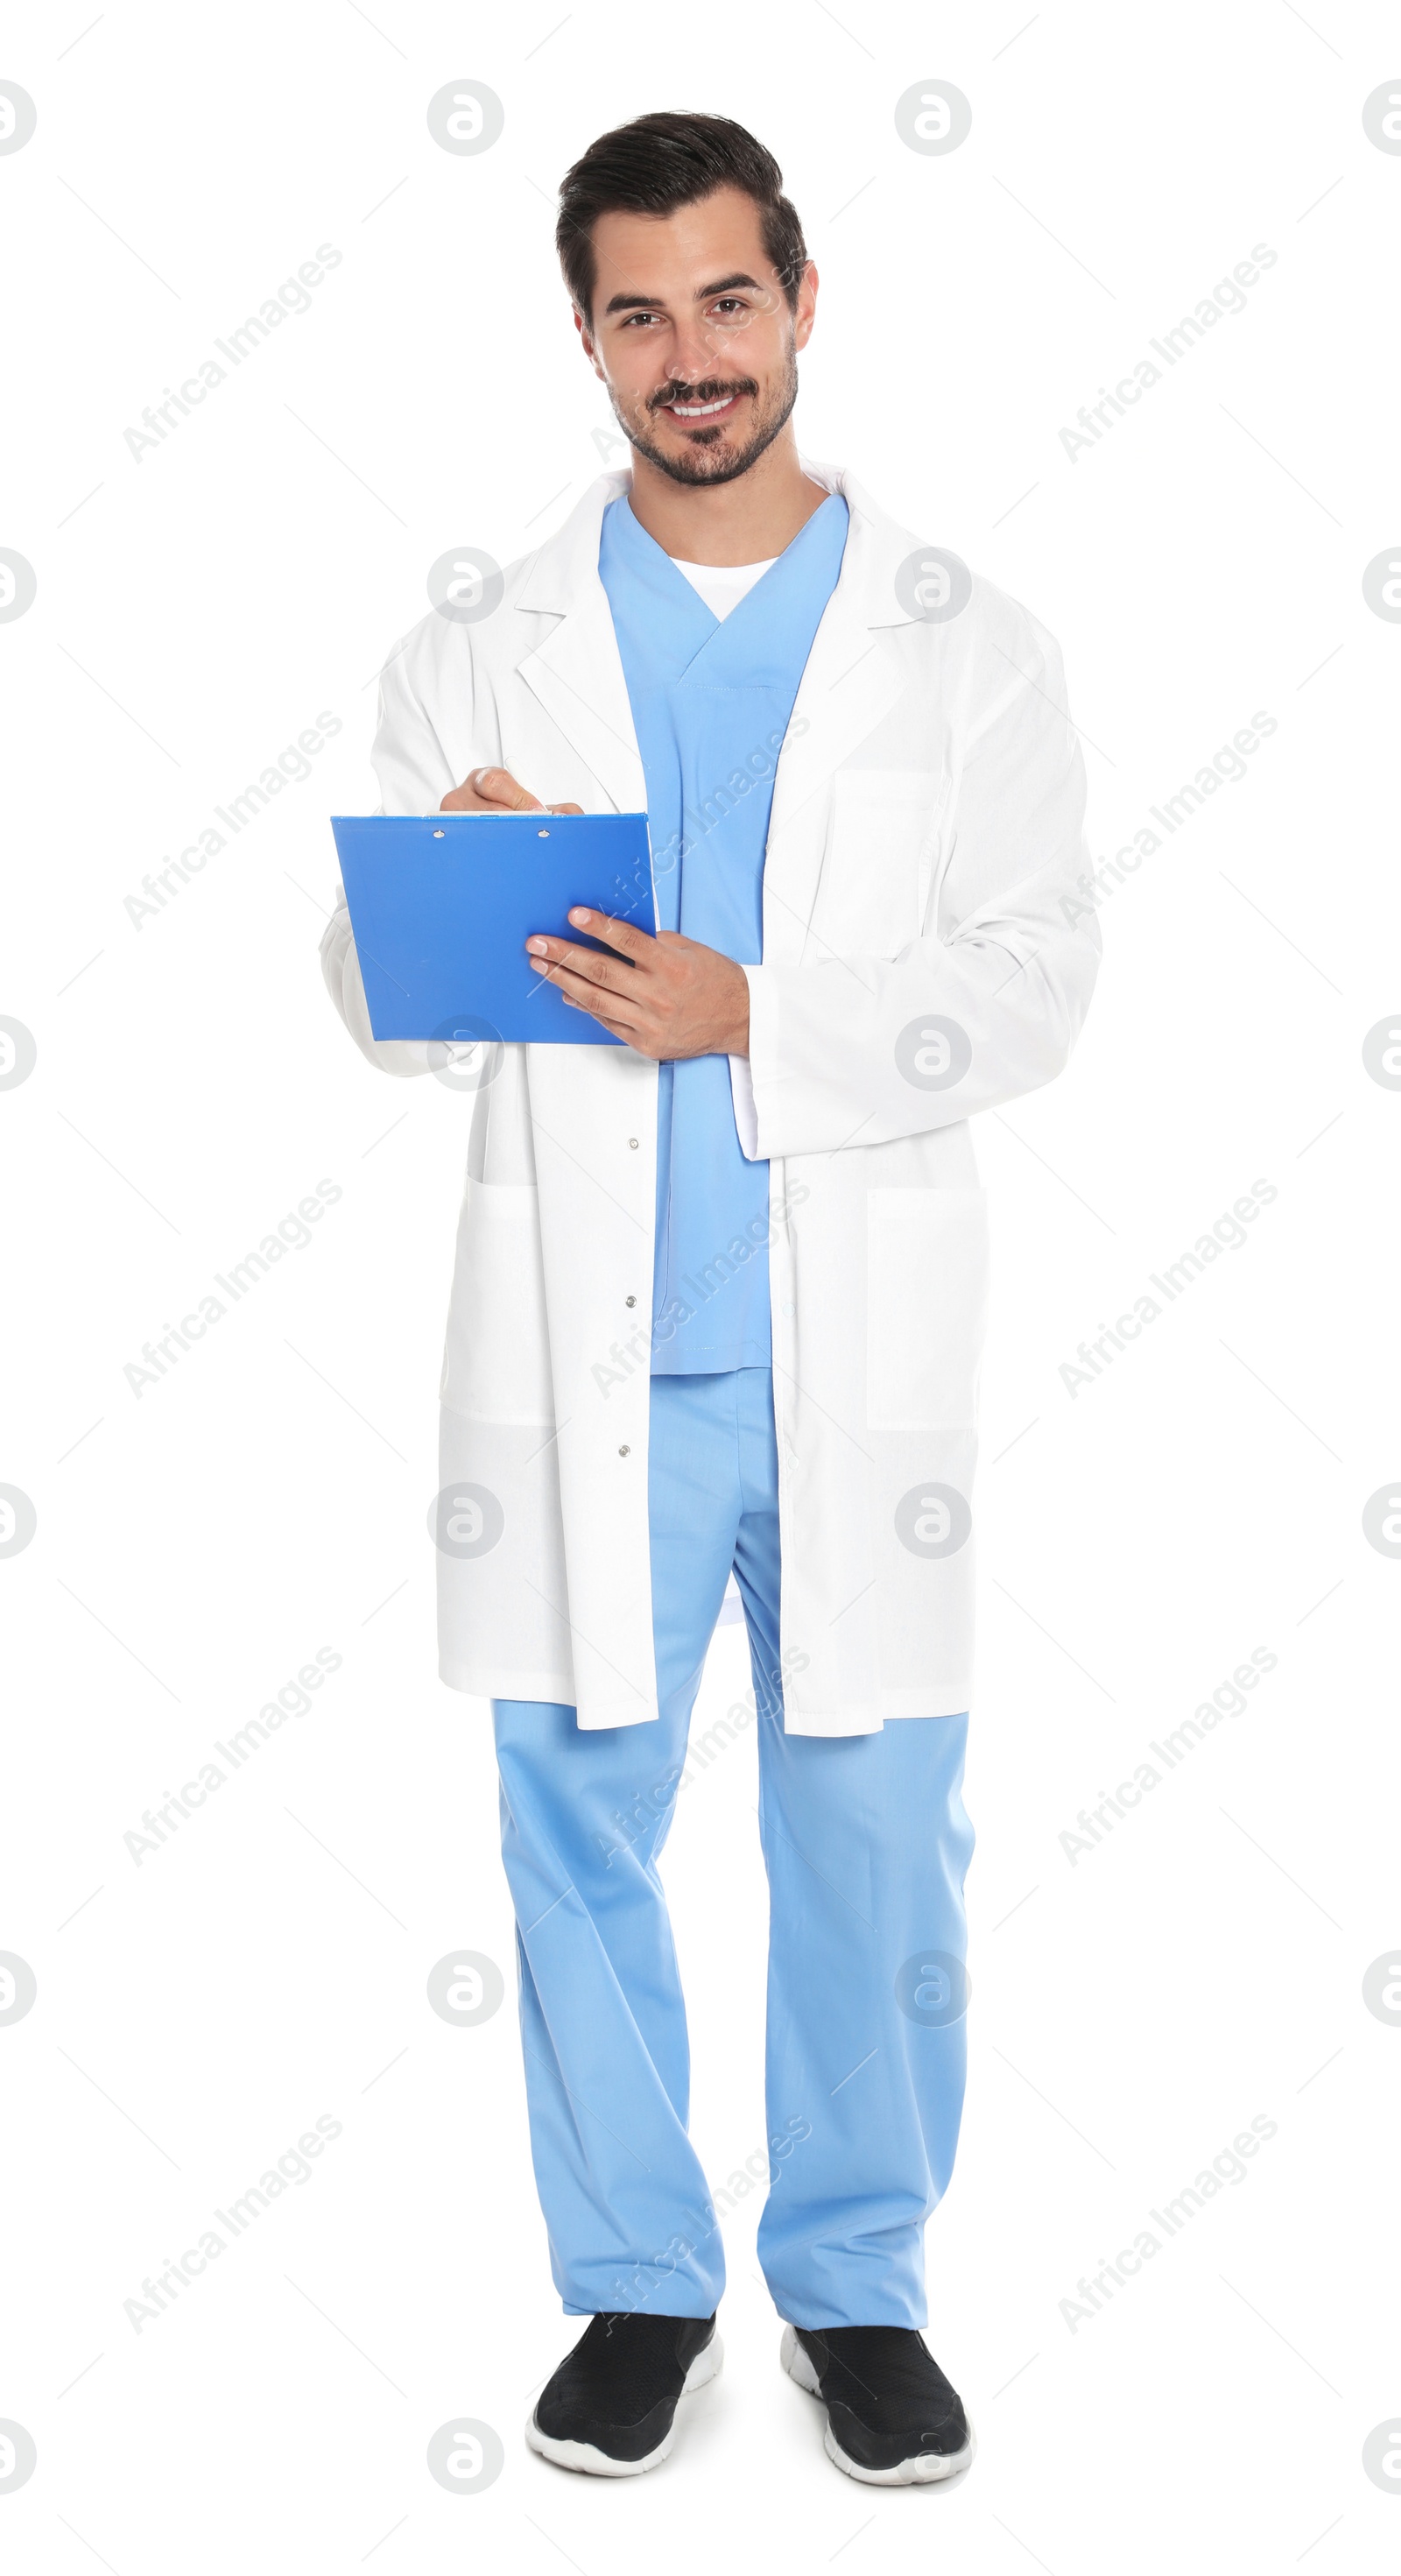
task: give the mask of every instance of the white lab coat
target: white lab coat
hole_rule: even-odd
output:
[[[1055,643],[1022,607],[978,577],[960,614],[927,623],[896,576],[921,546],[844,472],[803,460],[806,474],[847,497],[851,524],[839,581],[822,617],[778,761],[763,883],[763,964],[750,967],[751,1055],[730,1065],[743,1151],[770,1164],[772,1353],[782,1552],[781,1646],[788,1731],[819,1736],[874,1732],[888,1719],[962,1712],[971,1692],[976,1387],[987,1299],[987,1230],[968,1117],[1048,1082],[1064,1065],[1087,1008],[1100,954],[1096,919],[1080,895],[1084,778]],[[472,1122],[442,1378],[441,1480],[477,1553],[438,1553],[440,1673],[464,1692],[574,1704],[582,1728],[631,1725],[657,1716],[648,1535],[649,1326],[653,1265],[658,1069],[629,1048],[505,1047],[495,1078],[463,1102]],[[387,814],[428,813],[477,765],[503,765],[544,802],[639,811],[647,799],[623,672],[597,564],[601,513],[630,476],[601,476],[555,535],[507,571],[501,605],[474,623],[429,613],[386,663],[373,756]],[[374,1042],[344,901],[322,941],[325,978],[349,1029],[371,1061],[398,1075],[426,1069],[426,1046]]]

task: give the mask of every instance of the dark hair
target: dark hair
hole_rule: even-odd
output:
[[[602,213],[624,211],[665,216],[728,185],[748,195],[758,207],[765,255],[778,274],[788,306],[793,310],[807,256],[800,219],[782,190],[782,171],[771,153],[737,122],[715,115],[659,112],[641,117],[598,138],[567,173],[560,189],[556,244],[565,280],[577,308],[589,324],[597,274],[591,228]]]

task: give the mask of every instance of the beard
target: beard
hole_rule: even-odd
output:
[[[680,454],[666,450],[643,428],[624,416],[615,399],[612,404],[619,426],[631,445],[671,480],[685,486],[717,486],[745,474],[776,440],[794,410],[798,391],[797,355],[790,349],[785,372],[765,402],[762,398],[748,435],[739,447],[729,443],[733,434],[728,427],[698,428],[688,433],[688,445]],[[672,384],[648,408],[648,420],[670,400],[715,400],[730,392],[760,393],[753,380],[722,381],[706,379],[697,390]]]

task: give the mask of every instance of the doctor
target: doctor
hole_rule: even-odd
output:
[[[429,614],[385,665],[374,757],[386,812],[648,810],[660,934],[574,913],[603,951],[532,937],[534,966],[623,1043],[589,1048],[375,1044],[344,904],[322,943],[329,990],[366,1056],[395,1075],[438,1068],[471,1094],[471,1131],[441,1392],[440,1637],[442,1678],[493,1703],[535,2172],[565,2312],[591,2320],[534,2407],[526,2439],[564,2467],[627,2476],[667,2456],[679,2398],[717,2370],[722,2235],[688,2131],[687,2026],[657,1859],[669,1830],[700,1673],[732,1568],[749,1625],[771,1913],[767,2069],[770,2190],[757,2240],[790,2375],[825,2407],[827,2453],[851,2477],[882,2484],[941,2480],[972,2455],[964,2407],[924,2343],[923,2230],[954,2162],[965,2064],[963,1880],[973,1841],[961,1794],[971,1664],[976,1384],[987,1289],[987,1232],[969,1119],[1050,1080],[1068,1059],[1096,978],[1098,929],[1081,903],[1083,773],[1054,642],[1018,604],[888,517],[848,473],[800,457],[791,422],[818,283],[773,156],[726,118],[657,113],[599,139],[565,177],[556,239],[581,344],[634,451],[631,471],[603,476],[477,618]]]

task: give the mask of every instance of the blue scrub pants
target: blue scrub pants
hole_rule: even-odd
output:
[[[686,1758],[689,1718],[732,1564],[748,1624],[759,1736],[760,1832],[770,1888],[766,2079],[770,2188],[758,2231],[758,2256],[780,2316],[801,2327],[926,2323],[922,2231],[952,2172],[965,2079],[964,1876],[974,1839],[961,1797],[967,1716],[894,1720],[872,1735],[820,1739],[783,1733],[780,1666],[777,1461],[768,1369],[651,1379],[649,1502],[659,1721],[581,1732],[571,1706],[494,1701],[504,1858],[515,1911],[532,2155],[556,2282],[568,2314],[632,2309],[704,2319],[717,2309],[725,2278],[719,2218],[687,2132],[690,2058],[678,1967],[658,1865]]]

